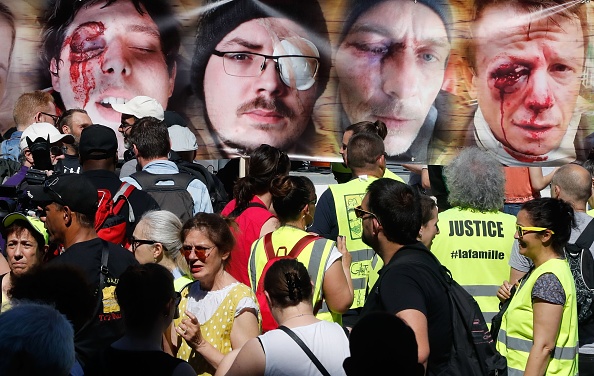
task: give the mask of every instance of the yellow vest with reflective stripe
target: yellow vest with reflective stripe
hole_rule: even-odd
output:
[[[440,231],[432,243],[431,250],[441,263],[451,271],[453,278],[473,296],[479,305],[489,327],[493,316],[499,312],[499,300],[496,296],[497,290],[504,280],[508,280],[510,274],[509,259],[514,240],[516,217],[502,212],[481,212],[455,207],[440,213],[438,224]]]
[[[367,187],[378,178],[370,176],[363,176],[351,180],[347,183],[330,185],[329,188],[331,190],[335,204],[338,227],[338,234],[346,237],[346,246],[352,257],[352,260],[350,269],[354,292],[354,300],[351,309],[363,307],[365,301],[366,295],[367,278],[369,273],[371,260],[375,252],[362,241],[362,235],[363,229],[361,219],[357,218],[353,209],[360,205],[366,193]]]
[[[335,246],[335,242],[327,239],[320,239],[308,244],[301,252],[297,258],[307,269],[311,279],[314,284],[313,301],[314,307],[322,305],[315,316],[319,319],[342,324],[342,314],[331,312],[323,298],[323,279],[327,264],[332,248]],[[307,232],[290,226],[283,226],[273,232],[271,239],[273,248],[278,256],[288,254],[299,240],[308,234]],[[261,237],[252,244],[251,251],[248,262],[248,274],[252,290],[256,293],[257,287],[264,268],[268,260],[264,246],[264,237]]]
[[[572,376],[578,374],[578,324],[576,294],[574,280],[566,260],[553,259],[546,262],[534,270],[530,276],[524,281],[512,299],[503,317],[497,340],[497,350],[507,359],[508,371],[508,376],[523,375],[533,341],[533,322],[532,289],[539,276],[546,273],[553,273],[559,280],[565,292],[566,299],[563,309],[562,319],[554,349],[547,366],[546,375],[567,375]]]

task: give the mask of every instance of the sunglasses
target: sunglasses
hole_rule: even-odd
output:
[[[135,253],[136,250],[139,246],[144,244],[149,245],[153,245],[158,242],[152,240],[148,240],[138,239],[133,236],[131,236],[129,240],[130,245],[131,243],[133,253]]]
[[[210,247],[199,245],[183,245],[181,250],[184,257],[189,258],[193,252],[200,262],[205,262],[211,250],[217,246],[215,245]]]
[[[531,232],[542,232],[548,230],[554,235],[554,231],[551,230],[543,227],[525,227],[518,225],[516,225],[516,230],[518,234],[519,238],[522,238],[524,234]]]
[[[362,209],[361,205],[358,206],[354,208],[355,216],[360,219],[364,220],[372,217],[376,219],[379,223],[379,220],[377,216],[375,214],[368,211]]]

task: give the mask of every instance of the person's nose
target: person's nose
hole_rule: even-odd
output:
[[[14,253],[14,258],[17,260],[21,260],[19,259],[23,258],[22,245],[21,243],[17,243]]]
[[[386,57],[382,63],[381,73],[382,77],[382,90],[388,95],[397,99],[404,100],[418,96],[421,72],[415,60],[414,52],[407,48],[403,48],[397,51],[394,51],[391,55]]]
[[[103,73],[112,74],[120,74],[126,76],[131,74],[131,66],[126,47],[122,41],[118,39],[114,39],[108,46],[104,54],[104,59],[101,66]]]
[[[281,80],[276,63],[274,60],[267,59],[264,64],[263,69],[258,77],[255,77],[257,90],[260,94],[261,92],[268,93],[268,95],[272,97],[276,97],[280,96],[285,93],[288,88]]]
[[[548,72],[544,69],[533,70],[530,76],[528,88],[524,102],[526,107],[535,114],[538,114],[552,107],[555,103],[554,96],[549,83],[550,79]]]

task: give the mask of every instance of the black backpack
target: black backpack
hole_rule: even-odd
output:
[[[215,213],[221,213],[221,212],[230,200],[224,185],[217,176],[210,172],[207,168],[202,165],[197,163],[193,163],[181,160],[174,160],[180,172],[184,172],[190,174],[204,183],[209,193],[214,214]]]
[[[482,376],[507,375],[507,363],[505,358],[497,351],[483,315],[477,302],[468,292],[453,279],[450,271],[444,266],[439,263],[438,259],[428,252],[439,266],[439,272],[423,263],[414,260],[414,254],[401,258],[396,262],[388,265],[391,266],[401,264],[416,264],[431,272],[434,277],[439,280],[448,295],[451,307],[452,327],[452,347],[448,366],[447,375],[466,376]]]
[[[183,223],[193,217],[194,201],[191,194],[186,190],[190,183],[195,177],[186,173],[168,174],[154,174],[144,171],[140,171],[130,175],[130,177],[136,180],[142,189],[151,195],[159,205],[160,209],[169,211],[177,215]],[[174,185],[156,185],[162,181],[173,181]]]
[[[567,243],[565,246],[565,254],[575,282],[578,314],[578,322],[581,324],[590,320],[593,315],[594,290],[589,286],[594,286],[594,259],[590,250],[594,240],[594,219],[590,221],[575,243]]]

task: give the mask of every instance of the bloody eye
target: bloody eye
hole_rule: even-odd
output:
[[[81,61],[90,59],[101,53],[106,46],[105,40],[102,36],[105,30],[102,24],[98,23],[90,23],[80,28],[74,33],[70,42],[70,46],[73,56],[73,60]]]
[[[526,81],[530,74],[530,70],[528,67],[521,65],[511,63],[513,64],[503,64],[496,69],[491,75],[491,78],[495,80],[494,87],[507,94],[515,92],[519,89],[519,83]]]

